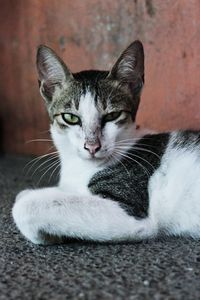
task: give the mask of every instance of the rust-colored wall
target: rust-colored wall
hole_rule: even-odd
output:
[[[44,43],[55,49],[64,59],[73,71],[92,68],[106,69],[110,67],[121,51],[131,42],[135,39],[139,39],[144,43],[146,56],[146,83],[137,119],[139,124],[159,131],[180,128],[200,128],[200,0],[122,0],[118,1],[108,0],[58,0],[2,0],[0,12],[0,126],[1,150],[14,153],[44,153],[47,149],[47,145],[40,143],[25,144],[27,140],[45,137],[43,131],[48,130],[48,118],[38,91],[35,63],[35,54],[37,45]]]

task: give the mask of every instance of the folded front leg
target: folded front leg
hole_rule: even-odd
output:
[[[128,215],[120,206],[118,203],[108,199],[101,198],[97,196],[80,197],[76,196],[69,196],[57,188],[43,188],[45,189],[30,190],[20,193],[16,200],[12,211],[14,220],[21,233],[28,239],[34,243],[39,244],[46,244],[52,242],[51,235],[59,238],[63,237],[70,238],[77,238],[98,241],[109,241],[130,240],[139,239],[153,235],[154,231],[150,223],[149,219],[137,220],[133,217]],[[49,235],[49,242],[47,239]]]

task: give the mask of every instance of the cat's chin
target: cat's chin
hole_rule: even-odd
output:
[[[91,164],[93,164],[99,167],[105,167],[103,168],[114,165],[120,160],[120,157],[119,157],[116,159],[115,159],[110,155],[106,156],[99,157],[95,156],[81,157],[82,160]]]
[[[81,156],[82,159],[87,161],[102,162],[107,160],[107,158],[105,157],[103,157],[91,156],[93,155],[85,157]]]
[[[106,155],[102,156],[104,155],[100,156],[99,154],[97,155],[84,155],[79,153],[79,156],[82,160],[90,162],[95,164],[102,165],[106,164],[108,162],[109,158],[109,156],[104,156]]]

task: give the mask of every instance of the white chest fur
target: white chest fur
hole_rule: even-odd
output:
[[[61,172],[60,176],[59,187],[69,195],[87,195],[91,194],[88,188],[88,184],[90,180],[95,173],[99,171],[104,167],[99,167],[99,162],[92,159],[83,159],[78,155],[76,147],[69,141],[67,132],[62,134],[57,131],[55,127],[51,126],[51,131],[54,142],[58,150],[61,162]]]
[[[90,194],[88,187],[87,187],[90,180],[93,175],[97,172],[101,170],[101,168],[91,161],[85,161],[80,158],[76,156],[70,156],[72,157],[67,157],[65,158],[61,157],[62,163],[61,173],[59,185],[60,188],[68,193],[73,195],[75,194],[82,195],[86,195]]]

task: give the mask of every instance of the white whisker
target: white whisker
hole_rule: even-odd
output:
[[[53,142],[52,139],[31,139],[33,140],[29,140],[24,143],[28,144],[26,143],[39,142]]]
[[[128,171],[128,170],[124,164],[120,159],[120,158],[114,155],[115,153],[116,152],[113,152],[112,157],[123,166],[127,173],[129,177],[131,177],[129,172]],[[117,154],[118,153],[116,153],[116,154]]]
[[[47,158],[49,159],[45,161],[38,166],[32,174],[32,178],[37,171],[38,170],[42,167],[42,166],[47,164],[53,160],[53,164],[56,159],[57,159],[58,155],[55,155],[53,156],[49,158]],[[46,166],[45,167],[41,169],[41,171],[47,168],[47,167],[50,165]]]
[[[154,155],[158,158],[160,159],[160,156],[156,153],[148,149],[143,148],[141,147],[137,147],[133,146],[132,149],[132,150],[136,150],[139,151],[139,150],[150,153]],[[124,146],[118,146],[115,148],[122,149],[126,150],[128,148]]]
[[[132,145],[136,143],[138,141],[139,143],[139,145],[144,146],[150,147],[157,148],[155,145],[151,145],[142,143],[139,142],[140,140],[140,138],[136,138],[132,139],[129,139],[117,141],[113,144],[119,145],[117,144],[128,144]],[[137,147],[137,144],[136,145]]]
[[[40,178],[38,182],[37,183],[38,186],[42,180],[47,173],[55,166],[59,163],[58,161],[53,164],[51,164],[51,165],[43,174]]]
[[[53,151],[55,152],[48,153],[41,156],[37,157],[33,159],[25,165],[24,169],[22,170],[25,171],[30,164],[32,164],[28,170],[26,174],[27,175],[29,173],[36,163],[38,163],[40,160],[52,155],[58,155],[58,151]]]
[[[55,168],[52,172],[49,178],[48,182],[50,182],[52,177],[55,172],[60,166],[60,161],[58,161],[56,166],[55,167]],[[59,176],[59,171],[58,174]]]
[[[142,157],[140,157],[140,156],[133,153],[127,153],[125,154],[129,157],[132,157],[133,156],[138,158],[142,160],[152,167],[153,170],[155,170],[154,166],[152,164]]]
[[[127,155],[122,152],[118,151],[118,154],[122,156],[127,159],[134,161],[136,163],[144,170],[148,177],[150,177],[150,174],[146,168],[140,163],[138,161]]]

